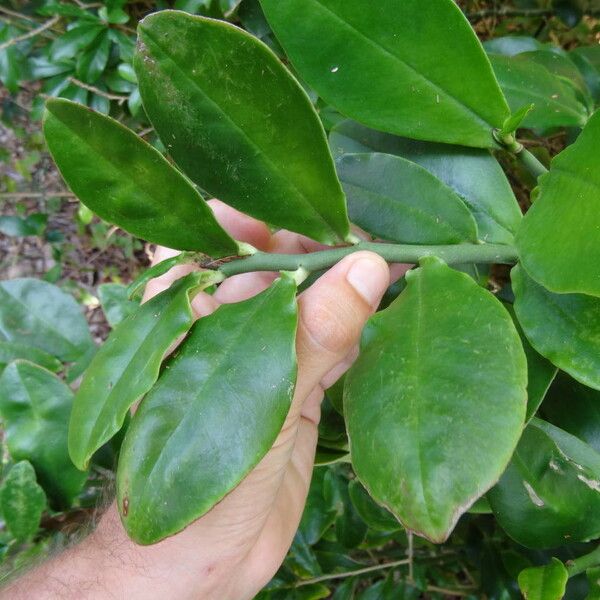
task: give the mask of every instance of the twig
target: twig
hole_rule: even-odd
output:
[[[37,23],[36,19],[27,15],[12,10],[4,7],[0,5],[0,12],[19,19],[27,20],[32,22]]]
[[[85,83],[71,76],[68,80],[75,85],[81,88],[94,93],[107,99],[117,101],[120,106],[122,104],[129,99],[127,96],[108,93],[94,86]]]
[[[414,580],[414,571],[413,567],[414,559],[414,548],[413,531],[407,531],[408,542],[408,546],[407,550],[409,563],[408,576],[408,581],[412,583]]]
[[[34,198],[55,197],[76,198],[75,194],[67,191],[63,191],[55,192],[50,191],[48,192],[26,192],[4,193],[0,193],[0,198],[12,200],[16,200],[24,198]]]
[[[506,7],[484,9],[466,14],[467,18],[471,20],[478,20],[493,17],[512,17],[549,18],[555,15],[556,11],[552,9],[530,8],[532,9],[518,9]],[[589,16],[598,16],[600,11],[596,10],[591,10],[584,13]]]
[[[442,593],[447,595],[465,597],[472,595],[472,590],[470,591],[450,589],[443,588],[438,586],[428,585],[425,591],[433,592]]]
[[[21,42],[34,37],[40,34],[46,30],[50,28],[60,20],[60,16],[56,15],[51,19],[46,22],[40,26],[26,33],[6,41],[0,45],[0,51],[4,50],[9,47],[13,46]]]
[[[298,587],[315,584],[320,582],[350,577],[385,569],[393,568],[409,564],[409,559],[403,559],[401,560],[389,563],[385,563],[347,572],[330,574],[310,579],[300,581],[295,585]]]

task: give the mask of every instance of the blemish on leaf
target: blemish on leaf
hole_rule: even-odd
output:
[[[523,480],[523,484],[531,500],[536,506],[540,507],[544,507],[544,502],[537,494],[531,485],[527,482]]]
[[[590,488],[595,491],[600,492],[600,481],[586,478],[584,475],[578,473],[577,478],[584,483]]]
[[[124,517],[127,517],[128,513],[129,505],[129,500],[127,496],[124,496],[122,502],[122,513]]]

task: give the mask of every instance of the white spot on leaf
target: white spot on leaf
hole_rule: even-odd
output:
[[[544,507],[544,502],[537,494],[531,485],[527,482],[523,480],[523,484],[533,504],[539,507]]]

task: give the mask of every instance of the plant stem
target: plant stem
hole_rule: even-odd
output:
[[[516,153],[517,158],[525,169],[534,177],[537,179],[542,175],[548,172],[548,170],[533,154],[523,147],[521,150]]]
[[[600,565],[600,545],[595,550],[588,554],[572,560],[567,561],[566,566],[570,578],[585,571],[589,568]]]
[[[296,587],[304,586],[331,580],[345,578],[377,571],[400,566],[407,565],[409,561],[407,558],[393,562],[380,564],[356,570],[346,572],[329,574],[314,578],[300,581],[296,585]]]
[[[376,253],[390,263],[417,263],[422,257],[435,256],[450,264],[465,263],[485,263],[514,264],[517,260],[517,252],[514,246],[494,244],[418,245],[411,245],[362,242],[352,246],[342,247],[306,254],[289,255],[258,252],[250,256],[238,258],[224,263],[217,261],[201,266],[219,270],[227,277],[247,272],[264,271],[295,271],[302,268],[310,272],[318,271],[332,266],[345,257],[355,252],[367,250]]]

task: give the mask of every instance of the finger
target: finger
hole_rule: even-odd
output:
[[[301,404],[320,383],[325,375],[344,360],[358,342],[362,330],[368,318],[376,309],[390,282],[390,274],[386,262],[376,254],[368,252],[358,252],[348,256],[322,276],[315,284],[299,297],[299,324],[297,336],[298,374],[296,397]]]
[[[218,222],[234,239],[248,243],[258,249],[265,251],[269,249],[271,241],[271,234],[269,229],[264,223],[246,215],[238,211],[226,204],[216,199],[211,199],[208,203],[212,210]]]

